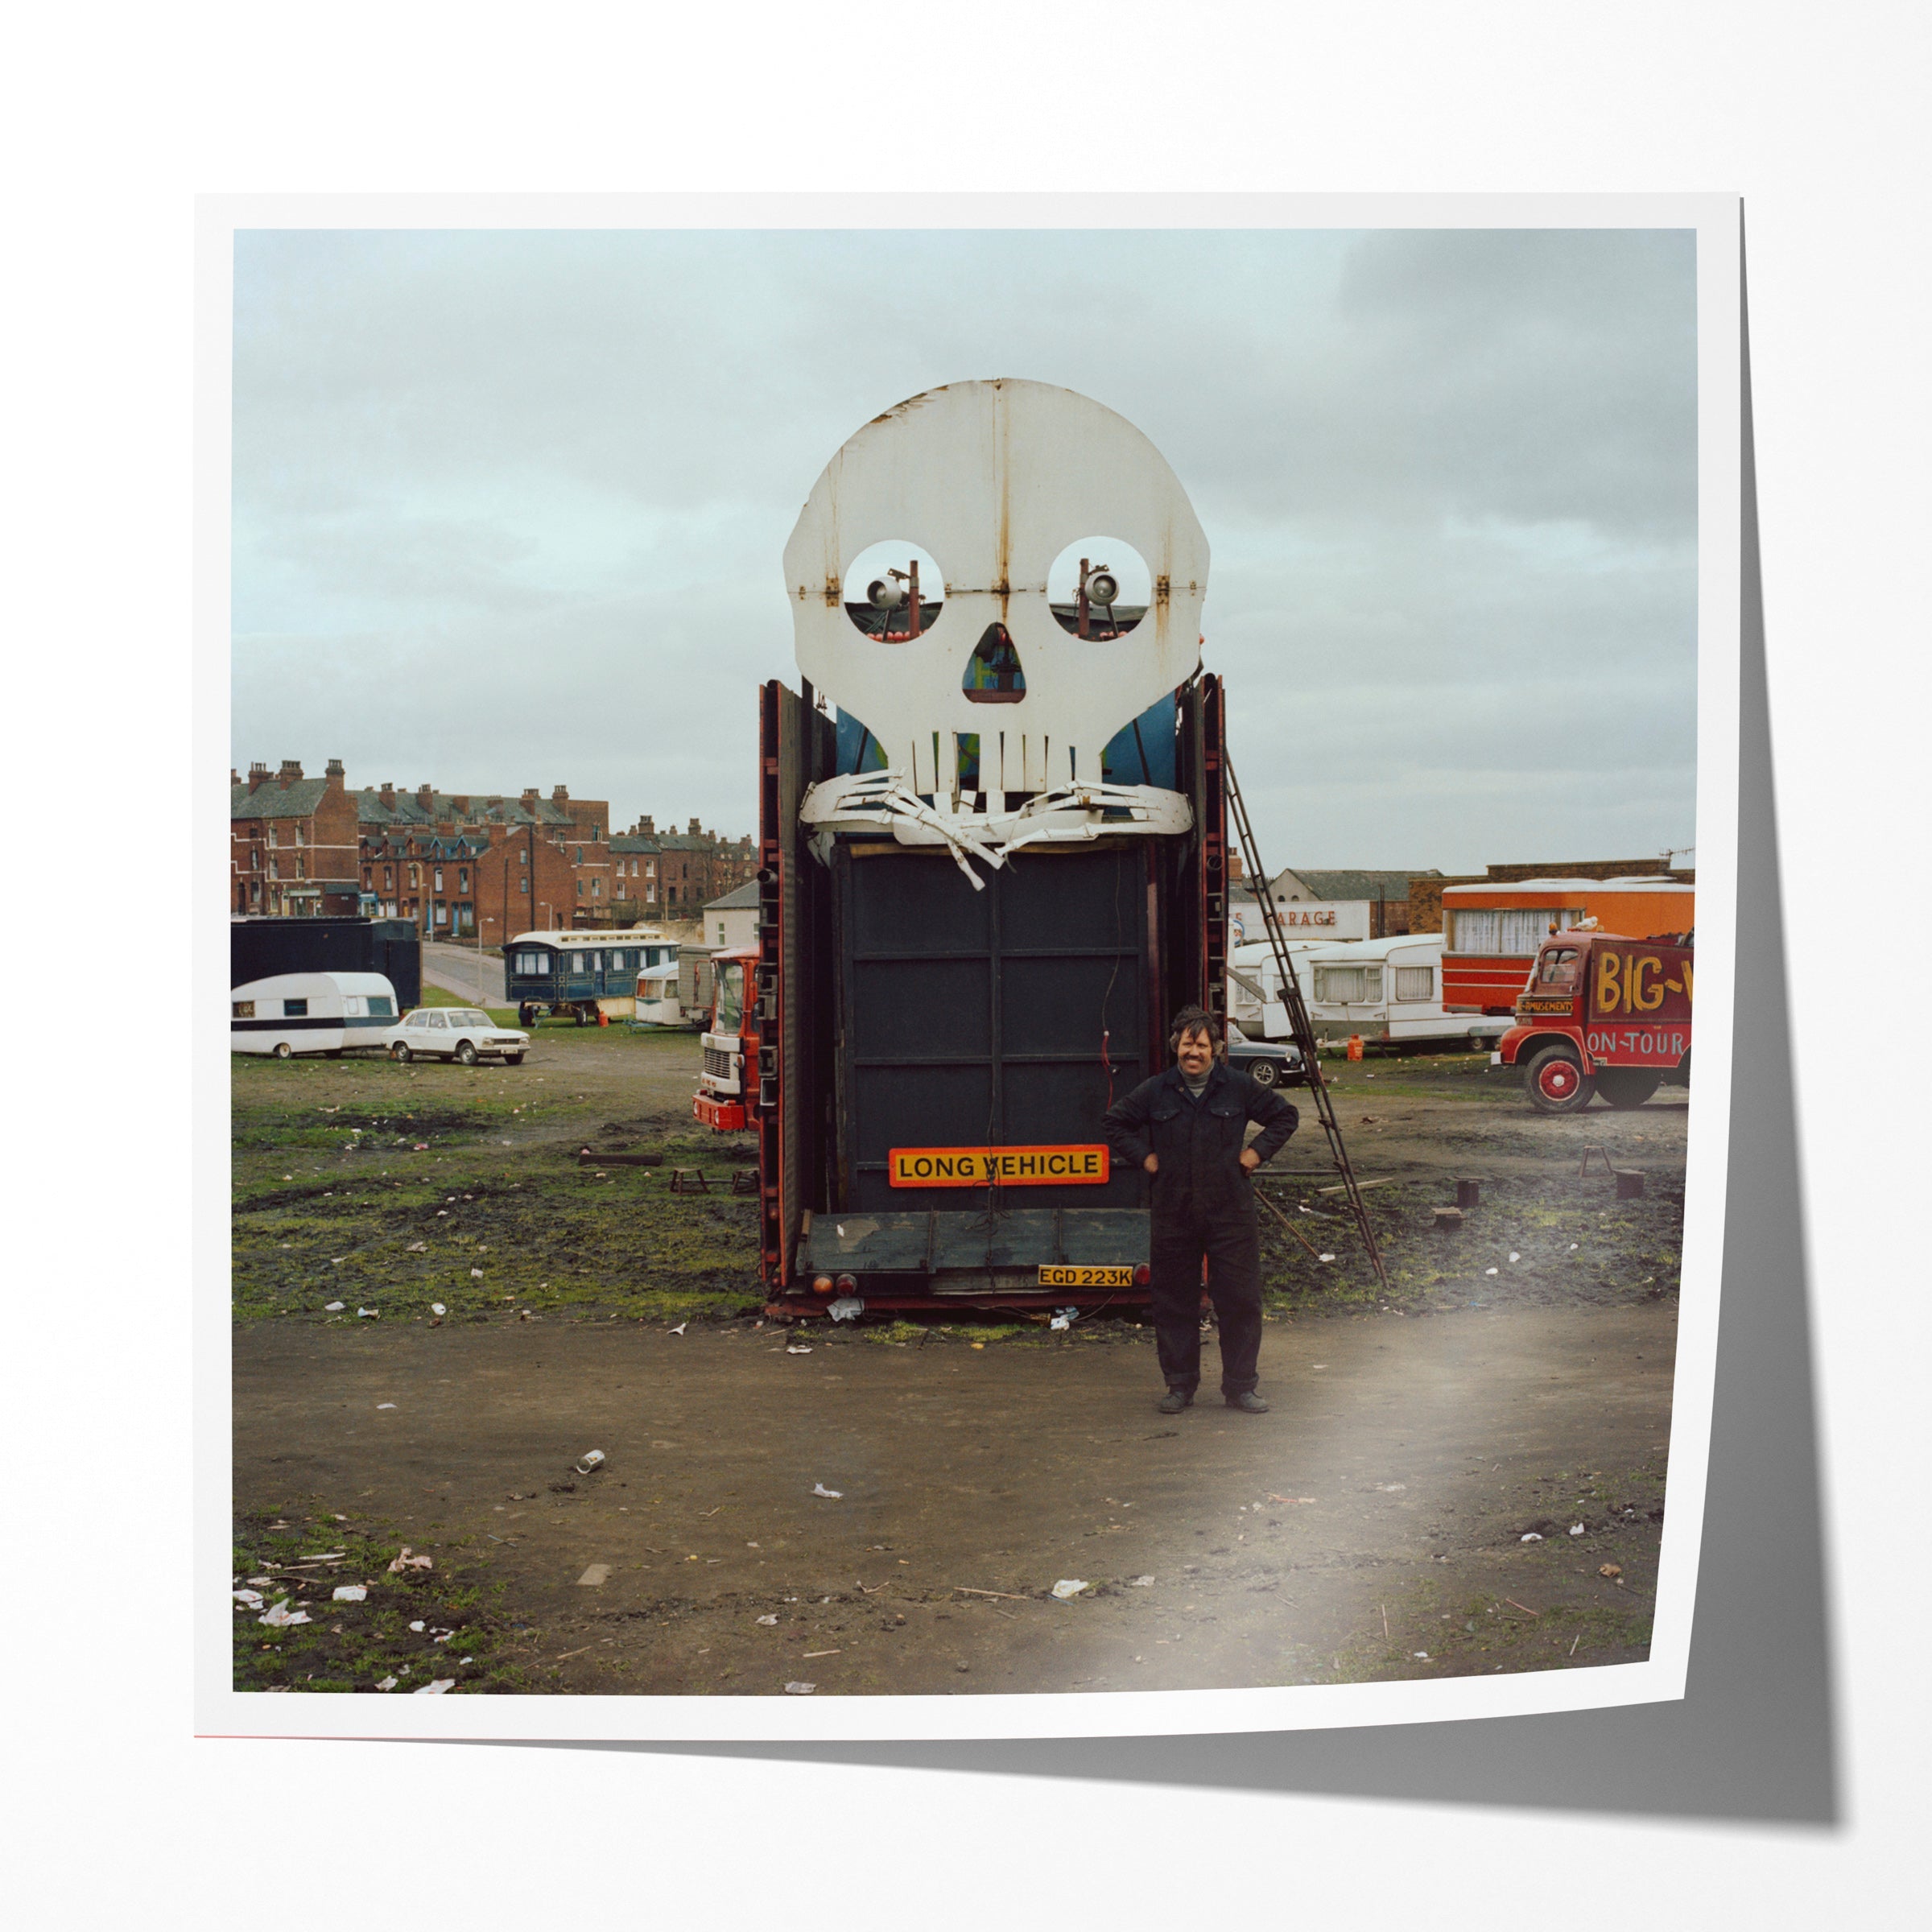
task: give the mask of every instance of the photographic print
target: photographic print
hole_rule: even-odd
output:
[[[766,202],[564,204],[541,222],[488,204],[208,204],[205,344],[204,709],[229,733],[226,828],[201,842],[207,955],[228,957],[225,1117],[203,1119],[204,1567],[204,1728],[475,1736],[957,1736],[1283,1728],[1557,1709],[1682,1695],[1713,1369],[1728,1083],[1737,583],[1736,204],[1720,199],[920,204]]]

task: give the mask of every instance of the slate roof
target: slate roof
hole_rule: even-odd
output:
[[[759,887],[756,877],[748,881],[725,895],[706,903],[702,910],[756,909],[759,902]]]
[[[327,791],[327,778],[296,780],[285,788],[273,777],[251,793],[246,781],[231,786],[231,819],[308,818],[313,815]]]
[[[659,837],[637,833],[628,833],[612,837],[608,843],[613,855],[655,855],[663,849]]]
[[[434,791],[427,811],[414,792],[396,792],[393,806],[385,806],[378,788],[363,787],[355,790],[359,819],[364,824],[419,826],[440,820],[484,821],[519,827],[535,824],[549,826],[570,826],[573,822],[568,808],[552,800],[539,799],[533,814],[517,797],[467,794],[468,809],[459,811],[454,795]]]
[[[1435,868],[1414,871],[1315,870],[1293,866],[1288,869],[1317,900],[1328,902],[1373,900],[1406,901],[1412,877],[1433,878],[1443,876]]]

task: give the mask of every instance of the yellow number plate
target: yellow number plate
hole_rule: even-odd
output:
[[[1133,1285],[1133,1269],[1129,1265],[1084,1266],[1042,1265],[1039,1269],[1039,1282],[1042,1286],[1070,1287],[1128,1287]]]

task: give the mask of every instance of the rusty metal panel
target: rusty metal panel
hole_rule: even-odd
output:
[[[935,794],[952,786],[963,737],[972,739],[983,790],[1020,793],[1100,778],[1102,750],[1115,733],[1195,673],[1208,562],[1208,543],[1178,478],[1148,439],[1127,420],[1092,400],[1051,384],[1005,379],[948,385],[912,398],[873,420],[844,444],[816,482],[784,551],[799,670],[867,727],[916,794]],[[1149,568],[1152,607],[1126,634],[1101,642],[1067,633],[1049,607],[1048,569],[1064,545],[1100,532],[1132,545]],[[943,604],[931,626],[900,642],[860,633],[844,609],[845,574],[862,551],[890,539],[921,546],[943,571]],[[1011,655],[1024,688],[968,695],[968,672],[997,625],[1001,663]]]

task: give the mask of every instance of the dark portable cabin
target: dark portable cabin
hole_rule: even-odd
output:
[[[310,918],[246,918],[231,921],[231,988],[282,974],[326,972],[378,974],[388,980],[402,1010],[421,1001],[421,942],[415,924],[409,919],[341,916]]]

